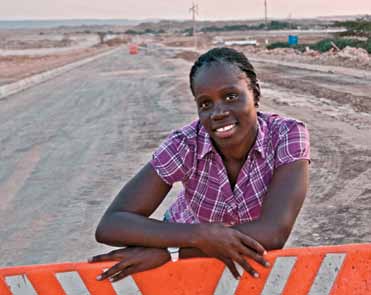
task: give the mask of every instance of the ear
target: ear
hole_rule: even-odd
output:
[[[254,96],[254,101],[255,107],[259,108],[259,102],[261,95],[261,93],[259,81],[258,79],[255,84],[255,86],[253,90]]]

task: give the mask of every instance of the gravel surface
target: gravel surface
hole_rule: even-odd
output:
[[[0,238],[2,242],[0,256],[0,266],[69,261],[81,261],[108,248],[95,243],[94,230],[103,212],[119,189],[150,157],[152,152],[171,130],[180,127],[196,118],[195,106],[188,87],[188,74],[191,64],[185,60],[172,58],[170,53],[159,49],[137,55],[130,55],[124,50],[96,61],[28,90],[0,101],[0,198]],[[335,76],[331,73],[319,72],[257,62],[256,67],[263,81],[262,111],[276,112],[303,120],[310,130],[312,147],[311,182],[310,191],[287,246],[318,245],[371,241],[370,217],[371,177],[371,116],[368,109],[355,108],[351,98],[356,97],[362,105],[369,105],[370,81],[349,76]],[[159,218],[175,196],[180,186],[176,186],[153,216]],[[347,101],[334,99],[348,94],[354,95]]]

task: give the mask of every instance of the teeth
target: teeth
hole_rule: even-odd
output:
[[[235,125],[233,124],[220,128],[216,129],[217,132],[223,132],[231,130]]]

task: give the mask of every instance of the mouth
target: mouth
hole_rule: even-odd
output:
[[[232,124],[231,124],[221,127],[215,129],[214,132],[215,133],[217,137],[222,138],[227,138],[233,135],[236,129],[237,125],[238,124],[234,123]]]

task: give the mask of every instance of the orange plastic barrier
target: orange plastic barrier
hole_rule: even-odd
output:
[[[210,294],[221,295],[254,295],[291,294],[296,295],[307,294],[311,295],[366,294],[371,294],[371,244],[347,245],[323,247],[287,249],[268,253],[267,258],[273,266],[267,270],[254,262],[251,262],[260,273],[260,278],[256,279],[244,273],[240,280],[235,280],[225,266],[215,259],[194,259],[182,260],[175,263],[170,262],[159,268],[130,276],[121,281],[111,284],[108,280],[102,281],[96,281],[96,276],[115,263],[71,263],[0,268],[0,295],[7,295],[32,294],[39,295],[54,294],[58,295],[67,294],[75,295],[82,294],[126,294],[163,295],[167,294],[176,295],[206,295]]]
[[[129,44],[129,53],[133,55],[138,54],[139,50],[138,45],[136,44]]]

